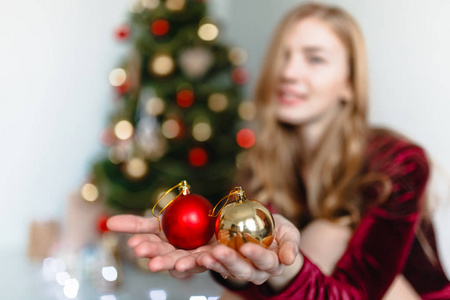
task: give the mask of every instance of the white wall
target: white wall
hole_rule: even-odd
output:
[[[3,2],[0,22],[0,158],[0,251],[25,248],[29,221],[36,218],[61,218],[68,193],[78,188],[95,154],[100,151],[99,134],[106,120],[112,94],[107,79],[108,72],[118,63],[125,52],[125,47],[113,39],[113,29],[126,18],[128,0],[64,1],[48,0],[39,2],[27,0]],[[447,30],[450,26],[450,20],[444,16],[450,11],[450,2],[444,0],[418,1],[334,0],[354,15],[361,25],[366,36],[370,57],[373,106],[370,117],[375,123],[388,125],[406,134],[424,146],[433,158],[448,173],[450,169],[450,142],[447,131],[450,127],[450,85],[444,83],[450,76],[450,39]],[[292,0],[210,0],[213,12],[225,27],[224,32],[228,40],[247,49],[251,55],[248,65],[252,73],[256,73],[268,39],[277,21],[288,8],[300,2]],[[450,226],[450,207],[441,205],[436,216],[439,243],[446,267],[450,271],[450,232],[443,229]],[[437,189],[442,198],[449,202],[448,183],[441,179]]]
[[[450,2],[445,0],[401,0],[391,1],[367,0],[363,1],[353,0],[328,0],[324,3],[337,4],[351,13],[358,21],[365,35],[369,56],[371,87],[371,107],[370,118],[373,124],[391,127],[405,134],[426,148],[435,165],[437,174],[433,176],[432,185],[433,199],[437,206],[435,220],[440,251],[448,274],[450,274],[450,231],[446,229],[450,227],[450,157],[450,117],[450,75],[450,35],[448,31],[450,24],[448,16],[450,9]],[[257,74],[268,41],[277,22],[288,9],[302,2],[297,0],[223,0],[228,2],[230,12],[225,33],[230,40],[248,50],[251,55],[248,64],[252,74]]]
[[[118,0],[38,1],[27,0],[2,2],[2,12],[0,20],[0,192],[0,252],[16,248],[21,250],[26,244],[29,221],[35,219],[61,218],[68,194],[78,188],[84,177],[92,159],[100,150],[99,134],[106,121],[107,112],[110,107],[111,91],[108,82],[108,73],[120,60],[125,47],[114,40],[113,31],[126,17],[127,2]]]

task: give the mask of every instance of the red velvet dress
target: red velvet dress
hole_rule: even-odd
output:
[[[238,293],[250,299],[381,299],[393,281],[397,274],[403,274],[423,299],[450,299],[450,284],[438,259],[434,231],[430,222],[420,218],[424,200],[423,195],[429,172],[427,160],[422,149],[405,141],[386,135],[379,135],[371,140],[368,147],[368,157],[365,169],[369,171],[377,171],[389,176],[393,185],[391,194],[386,201],[367,210],[349,242],[348,247],[338,262],[331,276],[326,276],[306,256],[302,269],[287,287],[277,294],[273,293],[267,283],[259,286],[250,284]],[[426,247],[431,254],[426,255],[423,245],[418,241],[416,233],[419,225],[428,243]]]

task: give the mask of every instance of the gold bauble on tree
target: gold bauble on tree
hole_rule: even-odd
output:
[[[267,208],[258,201],[247,199],[245,193],[241,187],[236,187],[226,198],[234,194],[235,202],[225,205],[218,214],[216,221],[216,237],[219,243],[224,244],[237,251],[242,245],[248,242],[259,244],[265,248],[269,247],[273,241],[274,237],[275,223],[273,217]]]

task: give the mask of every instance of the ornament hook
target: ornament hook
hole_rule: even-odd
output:
[[[218,202],[215,206],[209,213],[208,215],[211,217],[217,217],[225,206],[227,205],[231,196],[234,195],[235,201],[239,203],[245,202],[246,198],[245,193],[241,187],[235,187],[235,189],[229,192],[229,194],[224,197],[220,200]],[[225,203],[224,203],[220,209],[216,212],[216,210],[220,203],[226,199]]]
[[[180,196],[182,195],[186,195],[190,194],[190,186],[188,185],[186,180],[184,180],[179,183],[168,190],[159,197],[157,201],[154,205],[152,209],[152,215],[157,218],[159,225],[159,231],[161,231],[161,222],[159,217],[166,208],[176,199]],[[154,212],[158,204],[162,198],[163,198],[173,190],[177,188],[178,186],[180,193],[170,201],[156,214]]]

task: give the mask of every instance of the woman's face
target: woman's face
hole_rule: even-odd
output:
[[[284,59],[276,92],[277,114],[279,121],[294,125],[311,125],[324,129],[333,119],[339,111],[340,102],[351,99],[351,88],[348,79],[349,75],[348,54],[343,44],[334,32],[321,20],[314,18],[306,18],[290,28],[282,44]]]

